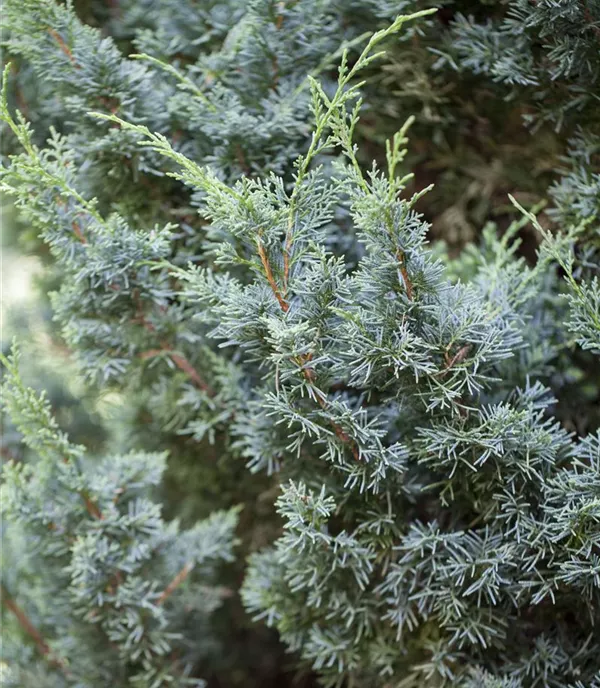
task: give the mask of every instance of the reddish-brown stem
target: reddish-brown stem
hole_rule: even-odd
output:
[[[396,255],[399,262],[400,270],[404,282],[407,298],[412,301],[413,299],[413,286],[409,278],[408,273],[406,269],[405,262],[405,256],[403,251],[398,250]]]
[[[100,103],[114,115],[118,113],[120,107],[120,103],[119,99],[102,96],[98,99]],[[119,127],[118,123],[112,123],[110,127]]]
[[[165,349],[150,349],[140,354],[140,358],[144,360],[152,358],[162,354],[165,353]]]
[[[193,568],[193,563],[189,562],[184,565],[184,566],[168,585],[159,597],[156,604],[161,606],[189,575]]]
[[[289,310],[289,305],[283,297],[276,282],[267,256],[264,247],[260,238],[258,238],[257,241],[258,252],[260,257],[263,268],[270,286],[280,306],[285,313]]]
[[[460,349],[451,359],[447,351],[445,354],[445,359],[446,365],[445,370],[449,370],[451,368],[456,364],[462,362],[466,357],[471,349],[471,345],[467,344]]]
[[[276,282],[262,242],[259,236],[257,240],[258,251],[264,271],[270,286],[280,306],[284,313],[289,310],[289,305],[281,294]],[[339,425],[331,421],[332,426],[337,437],[345,444],[349,446],[356,460],[360,460],[360,454],[358,448],[355,443]],[[302,366],[302,373],[305,378],[310,384],[314,385],[315,375],[314,371],[310,368],[303,367],[308,362],[312,359],[312,354],[306,354],[295,359],[297,364]],[[284,282],[287,295],[287,280],[289,272],[289,257],[291,249],[291,233],[288,233],[284,250]],[[317,401],[323,410],[327,405],[326,400],[319,394],[315,394]]]
[[[72,223],[72,227],[74,232],[76,236],[82,244],[87,244],[88,242],[81,229],[77,222],[73,221]]]
[[[104,519],[101,511],[94,501],[91,499],[87,491],[80,491],[77,493],[81,497],[84,503],[89,514],[94,518],[100,520]],[[62,462],[67,465],[71,463],[70,459],[67,457],[63,457]],[[53,524],[49,525],[50,530],[53,530],[57,527]]]
[[[200,375],[188,360],[181,355],[173,352],[171,347],[164,341],[161,349],[155,349],[144,352],[140,355],[144,359],[150,358],[165,352],[168,352],[171,359],[179,369],[186,373],[191,380],[201,389],[211,396],[215,394],[209,385],[204,381]],[[133,321],[140,324],[151,333],[155,333],[155,328],[153,324],[147,321],[144,314],[139,292],[137,288],[132,291],[132,297],[137,310],[137,314]]]
[[[188,360],[184,357],[172,351],[172,348],[166,344],[163,344],[162,348],[149,350],[140,354],[141,359],[148,359],[162,354],[167,353],[178,368],[187,374],[190,379],[201,389],[206,392],[210,397],[215,395],[214,390],[204,381],[200,375]]]
[[[466,357],[471,349],[471,345],[467,344],[460,348],[458,352],[454,356],[450,356],[448,351],[445,351],[444,356],[445,366],[440,372],[436,373],[436,377],[445,377],[453,366],[463,361]]]
[[[278,4],[279,13],[275,19],[275,25],[278,31],[282,28],[284,20],[283,12],[286,6],[286,2],[281,0]]]
[[[279,64],[277,56],[273,55],[271,62],[272,62],[273,74],[273,80],[272,89],[275,90],[279,82],[280,76]],[[282,13],[285,8],[285,2],[280,2],[278,6],[281,13],[276,16],[275,23],[276,29],[279,30],[282,28],[284,21],[284,16]]]
[[[95,502],[90,499],[89,495],[82,493],[81,495],[85,504],[87,510],[90,515],[94,518],[100,520],[104,519],[101,511]]]
[[[336,435],[342,442],[348,446],[354,457],[358,462],[360,459],[360,453],[356,444],[342,428],[338,424],[333,421],[330,421]],[[305,378],[310,384],[314,385],[316,376],[314,370],[310,368],[303,368],[302,370]],[[327,402],[325,398],[319,394],[315,394],[316,400],[320,407],[324,410],[327,408]],[[312,359],[312,354],[308,354],[297,359],[298,365],[303,365]]]
[[[88,243],[86,238],[83,233],[78,223],[74,220],[71,224],[73,232],[79,241],[83,244]],[[66,204],[60,197],[55,197],[55,202],[57,206],[61,208],[65,208]]]
[[[355,460],[360,461],[360,453],[358,448],[356,444],[341,427],[332,421],[331,423],[336,435],[344,444],[348,445],[352,453]]]
[[[60,35],[59,36],[58,32],[49,27],[48,32],[56,41],[63,52],[69,59],[75,68],[79,69],[80,67],[74,57],[71,50]]]
[[[187,359],[180,355],[175,353],[170,353],[171,358],[177,367],[188,375],[197,386],[212,396],[214,395],[214,393],[207,383],[203,380],[193,366],[187,360]]]
[[[27,615],[14,600],[9,594],[4,585],[1,585],[0,589],[2,598],[2,604],[14,615],[22,629],[33,641],[41,654],[46,658],[50,653],[50,649],[41,634],[33,624]],[[52,666],[63,669],[63,665],[60,661],[52,659],[50,663]]]

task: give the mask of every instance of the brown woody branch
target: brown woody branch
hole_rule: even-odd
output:
[[[64,669],[64,664],[58,660],[49,658],[50,652],[50,648],[39,631],[33,624],[25,612],[14,600],[10,595],[3,584],[0,587],[0,593],[2,597],[2,605],[14,615],[23,630],[33,641],[41,655],[45,657],[49,660],[50,665],[57,668]]]
[[[163,604],[172,594],[186,579],[188,577],[194,566],[193,562],[187,562],[184,566],[168,585],[159,597],[156,603],[159,606]]]
[[[141,354],[142,359],[149,358],[164,352],[168,352],[171,358],[177,367],[188,375],[194,384],[211,396],[216,395],[213,389],[204,381],[200,375],[188,360],[179,354],[172,352],[172,347],[164,343],[162,348],[150,350]],[[155,326],[147,320],[144,314],[138,289],[134,289],[132,295],[137,312],[136,316],[132,319],[133,323],[141,324],[144,328],[150,332],[155,332]],[[73,232],[82,244],[88,244],[87,240],[77,222],[73,220],[72,225]],[[57,204],[64,206],[64,202],[60,199],[56,199]],[[116,292],[120,289],[117,285],[110,285]]]
[[[67,56],[73,65],[76,69],[80,69],[80,66],[77,62],[73,55],[71,50],[55,29],[49,28],[48,32],[54,39],[58,44],[63,53]]]
[[[86,237],[84,236],[80,226],[79,225],[76,221],[72,221],[72,228],[76,236],[82,244],[86,244],[88,243]]]
[[[209,396],[214,396],[215,392],[203,379],[190,362],[183,356],[174,352],[168,344],[164,343],[162,348],[149,350],[140,354],[141,359],[148,359],[165,353],[169,355],[171,359],[179,369],[186,373],[191,380],[201,389],[206,392]]]
[[[141,354],[142,359],[147,359],[165,352],[168,352],[171,359],[179,369],[186,373],[193,382],[197,386],[211,396],[215,395],[214,391],[203,379],[198,372],[185,357],[172,351],[172,347],[163,341],[162,348],[149,350]],[[148,332],[155,333],[155,326],[147,320],[144,314],[139,291],[137,288],[132,291],[132,296],[136,309],[137,313],[132,322],[141,324]]]
[[[91,499],[87,493],[81,493],[84,502],[87,510],[90,515],[94,518],[101,520],[103,519],[103,515],[101,511],[95,502]]]
[[[103,519],[103,515],[101,511],[97,505],[90,497],[87,491],[78,491],[77,493],[82,499],[84,503],[89,514],[94,518],[101,520]],[[62,462],[67,465],[71,463],[70,459],[66,457],[63,457]],[[51,523],[50,522],[49,527],[50,530],[55,530],[56,528],[55,524]]]
[[[283,254],[284,274],[284,294],[287,298],[288,284],[289,280],[290,264],[292,244],[292,232],[290,227],[287,233]]]
[[[357,461],[360,460],[360,453],[356,444],[342,428],[333,421],[330,421],[336,435],[344,444],[348,445],[354,457]],[[310,368],[302,368],[302,371],[305,378],[309,383],[314,385],[316,376],[314,370]],[[296,359],[297,363],[302,366],[312,359],[312,354],[307,354]],[[317,401],[322,409],[325,410],[327,406],[327,401],[320,394],[315,394]]]
[[[399,268],[404,282],[407,298],[412,301],[413,299],[413,287],[412,283],[409,278],[408,273],[406,269],[405,262],[405,255],[402,250],[398,250],[396,256],[399,262]]]
[[[248,164],[242,148],[238,143],[235,147],[235,152],[236,158],[240,167],[244,173],[247,177],[250,174],[251,170]]]
[[[446,350],[445,357],[444,355],[446,364],[444,372],[448,370],[465,359],[472,347],[469,343],[460,348],[458,352],[454,356],[450,358],[449,354]]]
[[[286,313],[289,309],[289,305],[283,297],[275,280],[262,240],[258,236],[257,241],[258,253],[269,284],[282,310]]]
[[[282,295],[276,282],[260,236],[257,239],[257,245],[258,251],[264,271],[270,286],[284,314],[289,311],[289,304]],[[331,420],[331,424],[337,437],[345,444],[349,447],[355,459],[360,461],[360,453],[356,444],[340,426]],[[312,354],[306,354],[295,358],[295,362],[302,368],[302,373],[305,378],[311,385],[315,384],[315,373],[313,369],[304,367],[306,363],[312,359]],[[283,255],[284,267],[284,280],[286,295],[287,293],[287,282],[289,274],[289,258],[291,251],[291,232],[288,232]],[[315,394],[317,401],[323,410],[327,407],[327,402],[325,398],[319,394]]]
[[[280,76],[279,62],[277,56],[278,55],[273,55],[271,62],[273,70],[273,82],[272,89],[275,90],[279,82]],[[285,8],[285,2],[278,3],[279,13],[276,17],[275,22],[276,29],[279,30],[282,28],[284,21],[284,16],[282,12]]]
[[[197,386],[210,395],[214,397],[214,392],[206,382],[201,377],[194,367],[189,362],[186,358],[174,352],[169,355],[177,367],[188,375]]]
[[[86,238],[83,233],[77,221],[74,220],[71,224],[71,226],[75,235],[82,244],[88,243]],[[58,207],[62,208],[66,208],[66,203],[59,197],[55,197],[55,202]]]

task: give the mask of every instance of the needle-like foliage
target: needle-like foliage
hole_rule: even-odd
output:
[[[590,407],[595,378],[580,382],[581,424],[561,415],[570,377],[597,365],[600,343],[595,97],[595,9],[566,7],[558,22],[559,3],[508,3],[486,25],[456,16],[436,52],[439,68],[475,72],[518,100],[549,98],[536,118],[571,127],[569,100],[579,93],[580,130],[553,190],[552,225],[512,195],[507,200],[516,219],[502,229],[488,221],[477,244],[452,257],[429,243],[429,225],[420,210],[431,186],[417,187],[406,166],[410,118],[387,141],[380,159],[367,167],[359,145],[365,76],[381,65],[382,48],[431,11],[402,15],[358,44],[353,31],[338,36],[338,3],[252,3],[243,14],[235,3],[209,3],[194,12],[210,54],[181,27],[186,2],[161,26],[156,3],[124,3],[123,33],[143,23],[135,41],[147,54],[136,63],[122,59],[114,44],[80,23],[70,7],[30,0],[22,17],[12,2],[10,45],[40,76],[56,74],[56,95],[77,120],[41,145],[25,117],[9,108],[5,79],[1,117],[21,146],[3,172],[3,186],[50,251],[62,278],[52,303],[64,338],[94,388],[118,390],[127,410],[118,425],[122,443],[173,445],[174,463],[193,455],[202,471],[201,448],[212,442],[250,509],[274,502],[279,516],[262,529],[252,525],[241,597],[249,616],[276,629],[281,639],[327,686],[362,688],[583,688],[600,684],[599,501],[600,440]],[[34,527],[46,511],[28,506],[48,474],[71,497],[52,501],[50,522],[83,528],[69,510],[71,502],[105,546],[93,541],[83,554],[101,563],[146,543],[146,532],[125,544],[108,527],[110,508],[123,519],[107,461],[95,464],[88,480],[81,449],[70,444],[46,418],[47,406],[36,401],[27,414],[18,400],[37,398],[23,388],[10,361],[13,381],[6,396],[13,416],[42,458],[43,471],[6,470],[12,513],[23,511],[22,528]],[[146,655],[118,655],[118,681],[174,681],[197,660],[184,627],[161,655],[150,639]],[[148,567],[137,575],[148,592],[133,601],[152,610],[135,637],[149,638],[175,587]],[[189,556],[189,532],[215,538],[226,512],[184,532],[162,525]],[[131,575],[115,564],[102,582],[102,601],[120,596]],[[157,207],[127,192],[134,168],[166,202]],[[40,635],[42,655],[66,667],[67,650]],[[136,162],[107,192],[111,156]],[[115,89],[85,81],[103,54],[112,68],[93,73],[119,82]],[[68,620],[94,597],[87,588],[83,601],[51,610]],[[166,108],[149,106],[147,87],[161,74],[159,93]],[[529,261],[519,252],[526,225],[537,239]],[[358,3],[373,16],[389,16],[392,3]],[[108,603],[101,629],[124,622]],[[41,586],[39,619],[48,619],[49,592]],[[172,575],[195,584],[186,558]],[[119,458],[124,471],[157,459]],[[77,571],[75,546],[64,572]],[[36,489],[15,489],[24,474]],[[327,77],[333,61],[340,59],[336,81]],[[568,71],[564,58],[588,62]],[[188,607],[174,611],[173,623],[184,620]],[[562,53],[551,47],[563,32]],[[42,57],[55,44],[52,65]],[[58,450],[44,455],[45,438]],[[64,594],[64,581],[48,578]],[[45,528],[42,545],[56,533]]]
[[[3,403],[36,459],[25,463],[10,461],[3,468],[2,505],[3,517],[10,526],[3,558],[2,604],[13,614],[6,626],[16,632],[5,635],[6,686],[133,685],[137,686],[204,685],[189,675],[213,641],[208,618],[227,593],[215,583],[219,563],[232,560],[236,511],[214,513],[211,518],[183,531],[176,522],[165,523],[153,495],[164,471],[166,455],[134,452],[97,459],[89,457],[82,446],[72,444],[53,418],[47,400],[22,384],[17,368],[19,357],[17,350],[10,359],[4,359]],[[18,581],[24,576],[33,586],[28,595]],[[34,646],[35,656],[27,649]]]

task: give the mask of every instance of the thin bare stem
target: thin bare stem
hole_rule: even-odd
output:
[[[79,65],[74,57],[70,48],[56,30],[49,28],[48,32],[54,39],[58,44],[63,53],[67,56],[73,65],[76,69],[80,69],[80,65]]]
[[[187,562],[184,566],[168,585],[159,597],[156,603],[159,606],[163,604],[172,594],[186,579],[188,577],[194,566],[193,562]]]
[[[50,658],[50,648],[39,631],[33,624],[25,612],[15,601],[11,596],[5,586],[1,583],[0,589],[2,600],[2,605],[14,615],[23,630],[33,641],[41,655],[48,659],[50,665],[57,668],[64,669],[63,663],[56,659]]]
[[[289,309],[289,305],[283,297],[274,277],[262,240],[258,236],[257,243],[258,253],[269,284],[282,310],[286,313]]]

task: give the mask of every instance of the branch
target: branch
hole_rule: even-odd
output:
[[[235,152],[236,158],[240,167],[245,175],[248,176],[250,175],[251,169],[248,164],[245,157],[244,152],[239,143],[235,147]]]
[[[60,660],[50,658],[50,649],[48,645],[41,634],[33,624],[25,612],[21,609],[10,595],[4,585],[0,584],[0,592],[2,599],[2,605],[8,609],[16,618],[19,624],[24,631],[33,641],[41,655],[48,659],[51,666],[64,670],[64,665]]]
[[[289,280],[290,264],[292,245],[292,233],[291,228],[288,228],[283,254],[284,274],[284,294],[287,298],[288,284]]]
[[[349,447],[355,459],[360,462],[360,453],[357,445],[342,428],[332,420],[330,422],[337,437],[345,444]],[[305,378],[313,387],[316,387],[315,382],[316,375],[313,369],[303,367],[302,371]],[[317,402],[322,409],[326,411],[327,405],[326,395],[315,394]],[[302,366],[312,359],[312,354],[306,354],[296,361]]]
[[[452,368],[456,364],[462,362],[466,357],[472,348],[470,344],[467,344],[460,348],[458,352],[450,359],[448,352],[445,353],[445,359],[446,365],[445,370]]]
[[[193,562],[187,562],[184,566],[168,585],[159,597],[156,603],[159,606],[163,604],[171,595],[183,582],[188,577],[194,566]]]
[[[163,344],[162,348],[149,350],[140,354],[140,357],[145,360],[165,353],[169,355],[174,364],[181,370],[186,373],[191,380],[201,389],[206,392],[209,396],[215,396],[215,391],[203,379],[198,372],[188,360],[181,355],[174,352],[169,345]]]
[[[88,243],[87,240],[83,234],[81,229],[77,222],[73,221],[72,223],[72,227],[75,234],[81,243],[84,244]]]
[[[80,66],[75,59],[70,49],[63,39],[55,29],[49,28],[48,33],[55,39],[63,53],[67,56],[73,65],[76,69],[80,69]]]
[[[189,362],[185,357],[173,352],[169,355],[177,367],[188,375],[197,386],[211,396],[214,396],[214,392],[210,386],[204,381],[194,367]]]
[[[84,502],[87,510],[90,515],[94,518],[101,520],[103,519],[103,515],[101,511],[95,502],[91,499],[87,493],[83,492],[82,491],[81,495]]]
[[[408,273],[406,269],[405,262],[405,255],[402,250],[398,250],[396,255],[400,265],[400,272],[402,276],[404,283],[406,291],[407,298],[412,301],[413,299],[413,286],[409,278]]]
[[[289,305],[282,296],[276,282],[262,242],[259,235],[257,239],[258,252],[269,284],[283,311],[286,312],[289,310]]]
[[[262,242],[259,235],[257,239],[258,252],[268,281],[275,296],[285,314],[289,309],[289,305],[281,294],[276,282]],[[336,435],[344,444],[348,445],[355,459],[360,461],[360,453],[356,444],[340,426],[333,421],[330,421]],[[313,354],[306,354],[296,359],[296,361],[302,368],[302,372],[307,382],[314,386],[315,372],[310,368],[305,368],[303,365],[311,360]],[[289,272],[289,252],[291,248],[291,236],[289,233],[284,251],[284,276],[286,292],[287,294],[287,280]],[[324,394],[315,394],[317,401],[323,410],[326,410],[327,402]]]

